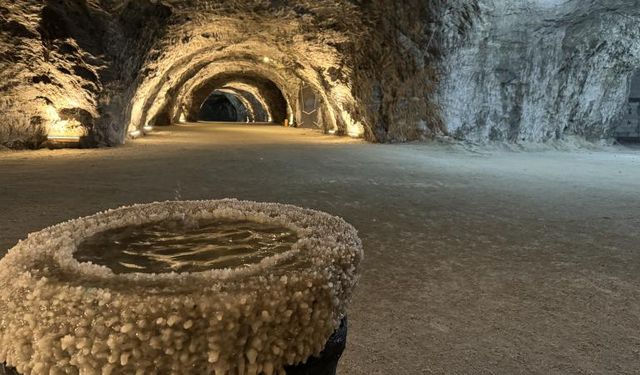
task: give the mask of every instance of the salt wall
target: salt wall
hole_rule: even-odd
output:
[[[362,137],[372,141],[404,141],[448,134],[473,141],[544,142],[575,134],[589,139],[608,138],[627,98],[632,71],[640,67],[640,8],[635,0],[409,0],[405,1],[307,0],[135,0],[25,0],[0,3],[0,144],[13,148],[37,147],[50,135],[79,135],[86,146],[117,145],[148,125],[162,125],[190,119],[214,89],[235,96],[246,108],[249,118],[298,120],[301,88],[314,92],[319,108],[319,123],[326,132]]]
[[[568,136],[578,136],[591,140],[611,138],[627,102],[632,74],[640,67],[640,3],[636,0],[480,0],[481,15],[463,44],[454,46],[443,62],[444,73],[439,90],[443,119],[450,134],[460,138],[476,141],[539,142],[562,139]]]

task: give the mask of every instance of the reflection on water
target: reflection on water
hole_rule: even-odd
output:
[[[73,256],[80,262],[88,262],[109,267],[115,274],[141,272],[149,273],[184,272],[197,272],[212,269],[232,268],[257,263],[267,257],[290,250],[298,238],[294,232],[282,226],[245,221],[211,220],[189,225],[179,220],[174,220],[135,226],[123,227],[98,233],[82,242]]]

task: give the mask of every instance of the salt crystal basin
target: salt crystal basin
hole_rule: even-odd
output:
[[[172,201],[125,207],[66,222],[29,235],[27,239],[18,243],[0,262],[0,362],[16,368],[20,374],[269,374],[284,373],[285,366],[299,364],[320,353],[331,334],[339,327],[358,277],[363,250],[356,230],[342,219],[322,212],[287,205],[228,200],[212,201]],[[288,251],[263,259],[258,263],[231,269],[218,269],[189,273],[133,273],[115,274],[107,267],[77,261],[72,255],[81,241],[97,233],[121,227],[183,218],[245,220],[281,225],[294,231],[299,239]]]

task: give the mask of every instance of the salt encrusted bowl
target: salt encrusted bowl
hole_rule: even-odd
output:
[[[284,365],[297,364],[319,353],[332,333],[339,325],[357,279],[363,252],[356,230],[342,219],[320,212],[287,205],[221,200],[214,201],[165,202],[126,207],[63,223],[30,235],[14,247],[0,262],[0,363],[5,362],[23,374],[259,374],[283,373]],[[181,218],[249,220],[282,225],[296,232],[299,239],[289,251],[264,259],[259,263],[234,269],[212,270],[194,273],[132,274],[115,274],[107,267],[75,261],[73,254],[79,242],[96,233],[120,227]]]

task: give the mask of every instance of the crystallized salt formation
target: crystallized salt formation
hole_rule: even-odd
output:
[[[359,265],[363,255],[361,243],[354,228],[343,220],[321,212],[284,205],[222,200],[216,201],[169,202],[126,207],[63,223],[32,234],[13,248],[0,262],[0,361],[16,368],[22,374],[269,374],[284,373],[283,366],[301,363],[321,351],[330,335],[338,327],[358,278]],[[119,228],[172,220],[212,220],[247,221],[286,228],[297,235],[297,241],[286,250],[234,268],[214,269],[199,272],[143,273],[115,273],[108,267],[76,260],[74,254],[79,244],[94,235]]]

